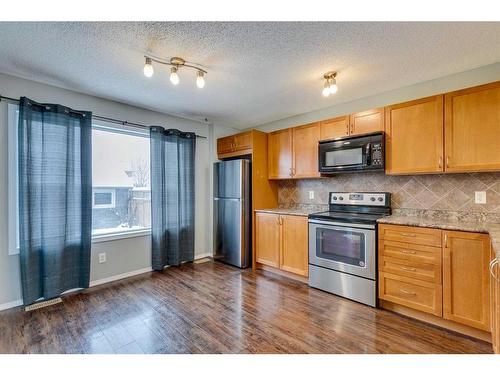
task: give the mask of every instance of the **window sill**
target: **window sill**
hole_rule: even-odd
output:
[[[151,229],[144,229],[142,230],[126,231],[122,232],[105,234],[95,235],[92,236],[92,243],[97,243],[111,241],[124,239],[136,237],[140,237],[147,236],[151,234]]]

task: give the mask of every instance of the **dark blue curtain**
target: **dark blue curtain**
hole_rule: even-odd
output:
[[[192,133],[186,133],[171,129],[167,130],[161,127],[152,127],[150,131],[151,178],[152,220],[152,269],[162,271],[166,265],[178,265],[186,261],[194,261],[194,168],[196,135]]]
[[[21,278],[24,304],[28,305],[40,299],[49,299],[59,296],[62,292],[76,288],[85,288],[89,287],[91,234],[91,196],[92,192],[91,159],[91,112],[74,111],[66,107],[54,104],[40,104],[23,97],[20,101],[18,130],[19,148],[19,206]]]

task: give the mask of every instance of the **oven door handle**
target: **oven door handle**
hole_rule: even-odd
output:
[[[362,229],[375,230],[375,226],[376,225],[351,223],[331,222],[322,221],[322,220],[309,219],[307,223],[312,224],[320,225],[326,228],[333,229],[336,227],[339,229],[353,228],[358,229]]]

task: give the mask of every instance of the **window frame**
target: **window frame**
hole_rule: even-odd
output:
[[[116,190],[111,188],[102,188],[98,187],[94,188],[93,186],[92,191],[92,208],[98,209],[115,208],[116,206]],[[95,201],[95,194],[97,193],[107,193],[111,194],[111,203],[109,204],[96,204]]]
[[[99,120],[92,120],[92,130],[96,130],[146,138],[150,138],[150,132],[146,129],[139,129],[135,127],[121,123],[116,123]],[[151,234],[151,228],[144,228],[142,229],[132,229],[103,234],[92,234],[92,243],[98,243],[118,240],[137,237],[150,236]],[[102,188],[96,187],[96,189],[104,190],[107,188]],[[92,192],[92,201],[94,204],[94,195]],[[92,191],[94,191],[94,187],[92,185]],[[103,208],[102,206],[95,208]]]

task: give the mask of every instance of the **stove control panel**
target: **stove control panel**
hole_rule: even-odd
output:
[[[351,192],[353,193],[345,192],[330,192],[329,198],[329,204],[355,205],[374,206],[390,206],[390,193],[361,193]]]

